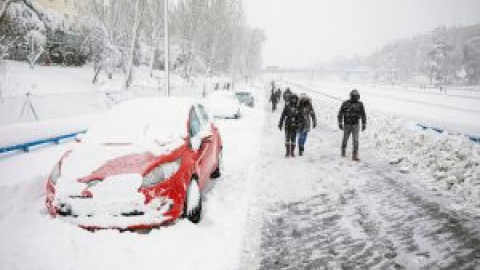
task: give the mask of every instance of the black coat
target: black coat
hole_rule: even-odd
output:
[[[347,125],[356,125],[358,124],[360,119],[362,120],[362,124],[366,126],[366,115],[364,107],[362,102],[360,101],[356,101],[348,100],[343,102],[339,111],[338,116],[338,120],[339,124],[343,123]]]
[[[301,125],[299,127],[299,131],[306,131],[306,132],[310,131],[313,121],[313,126],[316,127],[317,123],[315,112],[312,105],[310,103],[304,106],[299,106],[300,113],[303,119],[303,121],[301,121]]]
[[[279,124],[279,128],[284,126],[286,130],[293,131],[297,131],[299,127],[303,126],[303,118],[300,110],[295,106],[292,106],[289,105],[285,106],[282,112]]]

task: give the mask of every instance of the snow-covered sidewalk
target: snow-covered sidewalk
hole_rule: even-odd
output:
[[[252,205],[250,225],[261,232],[250,231],[251,239],[246,242],[243,265],[245,269],[466,269],[473,269],[479,265],[480,243],[478,213],[460,207],[454,197],[442,192],[430,173],[420,166],[413,167],[406,173],[400,171],[400,165],[390,164],[388,146],[376,143],[385,118],[370,123],[368,132],[361,134],[360,162],[353,162],[350,157],[344,158],[340,157],[340,143],[342,134],[334,126],[337,106],[317,100],[314,103],[321,124],[309,134],[305,156],[293,158],[284,158],[284,134],[277,129],[279,112],[268,114],[264,131],[260,160],[257,171],[255,201]],[[395,125],[398,135],[387,134],[388,139],[402,134],[401,126]],[[455,150],[445,149],[443,154],[448,155]],[[436,149],[430,148],[431,154],[435,154]]]

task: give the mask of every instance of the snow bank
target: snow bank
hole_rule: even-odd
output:
[[[64,119],[51,120],[39,122],[23,123],[8,125],[4,126],[0,126],[0,148],[10,146],[21,144],[37,140],[45,139],[85,130],[86,130],[99,115],[88,115],[79,117]]]
[[[369,112],[367,103],[367,130],[361,134],[360,148],[376,148],[379,153],[383,153],[392,166],[397,166],[399,171],[404,171],[408,173],[409,169],[425,173],[434,180],[435,187],[451,193],[465,201],[473,203],[475,207],[480,207],[480,145],[471,141],[468,137],[458,134],[439,133],[432,130],[424,130],[411,121],[397,118],[378,112]],[[318,120],[327,123],[332,129],[338,129],[337,114],[340,104],[336,103],[321,102],[317,101],[316,107]]]

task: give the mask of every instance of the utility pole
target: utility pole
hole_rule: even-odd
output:
[[[165,43],[164,48],[165,46],[165,68],[164,66],[165,74],[165,83],[166,95],[170,97],[170,59],[169,36],[169,30],[168,9],[168,0],[164,0],[164,28],[165,40],[164,38]]]

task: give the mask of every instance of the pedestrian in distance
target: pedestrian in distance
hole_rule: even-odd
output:
[[[277,105],[280,99],[279,90],[275,91],[272,88],[272,90],[269,101],[272,103],[272,112],[276,111]]]
[[[301,122],[303,119],[298,108],[298,98],[296,94],[291,94],[288,101],[282,112],[278,127],[281,131],[284,127],[285,135],[285,144],[286,152],[285,157],[295,157],[295,148],[296,138],[299,126],[301,126]]]
[[[305,94],[301,94],[299,98],[299,102],[298,106],[302,120],[298,129],[298,137],[299,155],[302,156],[304,152],[308,133],[310,131],[311,127],[316,128],[317,122],[315,112],[310,98]]]
[[[341,148],[341,153],[342,157],[346,157],[346,150],[347,144],[351,134],[353,138],[353,154],[352,159],[355,161],[359,161],[358,155],[359,143],[359,125],[360,119],[362,122],[362,131],[366,130],[366,115],[363,103],[360,100],[360,93],[356,90],[352,90],[350,94],[350,99],[343,102],[340,108],[338,115],[338,122],[340,130],[343,130],[343,138]]]

